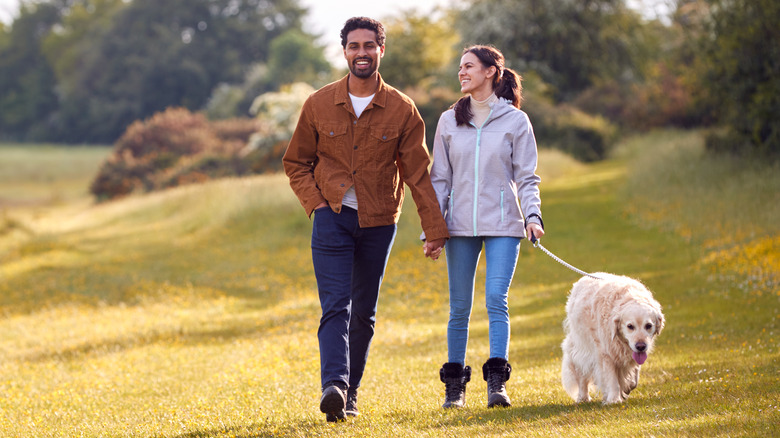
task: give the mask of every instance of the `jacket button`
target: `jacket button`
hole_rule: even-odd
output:
[[[383,136],[382,139],[385,140],[388,138],[385,136]]]
[[[343,187],[346,185],[344,184],[339,185],[342,187]]]
[[[356,145],[352,148],[355,150],[359,149],[358,148],[358,146]]]
[[[330,131],[329,135],[332,136],[334,135],[334,132],[332,131]]]
[[[353,171],[353,175],[356,174],[356,171]]]

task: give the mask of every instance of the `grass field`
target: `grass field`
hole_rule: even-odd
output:
[[[512,377],[507,386],[513,407],[487,410],[485,384],[477,373],[468,387],[466,409],[442,411],[443,387],[437,372],[446,358],[446,264],[423,259],[419,242],[419,222],[409,195],[380,298],[377,331],[360,395],[361,418],[329,425],[318,410],[319,364],[316,336],[319,311],[309,252],[310,224],[282,175],[223,180],[95,205],[86,196],[86,188],[106,150],[82,151],[88,162],[55,148],[0,147],[0,436],[19,437],[131,436],[158,437],[348,436],[352,437],[643,436],[780,436],[780,286],[780,211],[780,173],[776,165],[703,158],[698,133],[658,132],[624,141],[614,159],[593,165],[580,165],[557,153],[544,151],[540,157],[546,247],[582,270],[614,272],[640,278],[662,303],[668,323],[643,371],[641,384],[623,405],[573,404],[559,384],[563,311],[568,288],[579,277],[529,245],[524,245],[510,296]],[[467,362],[477,369],[487,358],[487,319],[482,298],[477,293]],[[36,171],[6,174],[6,169],[21,169],[23,163]]]

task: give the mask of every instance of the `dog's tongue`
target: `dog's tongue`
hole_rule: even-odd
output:
[[[642,364],[646,361],[647,357],[647,353],[643,352],[639,353],[635,352],[633,352],[632,356],[634,357],[633,358],[637,363],[641,365]]]

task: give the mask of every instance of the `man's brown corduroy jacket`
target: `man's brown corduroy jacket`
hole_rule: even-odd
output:
[[[384,82],[380,76],[376,94],[359,119],[355,116],[349,96],[346,77],[326,86],[311,95],[304,104],[297,126],[283,159],[284,168],[292,188],[309,216],[320,203],[327,202],[333,211],[340,213],[345,192],[354,185],[358,203],[358,219],[361,227],[390,225],[398,222],[404,197],[404,182],[411,189],[426,237],[431,241],[449,237],[429,176],[428,168],[430,160],[425,142],[424,122],[412,100]]]

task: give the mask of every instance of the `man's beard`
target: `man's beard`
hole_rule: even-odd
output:
[[[358,59],[355,59],[350,66],[350,72],[355,76],[359,78],[364,79],[371,77],[378,69],[378,66],[374,59],[367,58],[362,58]],[[358,69],[356,65],[356,61],[367,60],[370,62],[366,69]]]

